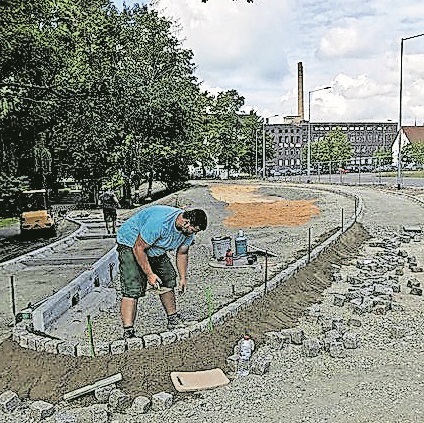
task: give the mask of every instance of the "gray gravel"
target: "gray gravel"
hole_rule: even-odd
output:
[[[411,276],[418,277],[422,286],[424,282],[423,274],[412,274],[407,270],[401,278],[401,293],[396,294],[396,300],[403,308],[384,315],[367,314],[356,318],[362,322],[362,326],[356,329],[361,341],[360,348],[348,350],[345,358],[332,358],[327,353],[311,358],[305,357],[299,346],[291,345],[282,350],[274,350],[267,346],[261,348],[254,354],[271,357],[271,370],[263,376],[251,375],[245,378],[236,378],[226,387],[194,394],[189,398],[178,402],[165,412],[150,412],[133,420],[127,416],[118,418],[117,422],[228,422],[336,422],[363,423],[368,422],[403,423],[424,421],[424,404],[421,397],[424,374],[424,332],[423,297],[409,295],[405,280]],[[394,237],[405,225],[424,224],[423,206],[394,194],[389,194],[376,190],[361,188],[360,192],[364,198],[366,208],[362,220],[366,229],[377,238],[384,236]],[[348,311],[332,305],[333,292],[343,289],[343,283],[338,282],[327,289],[323,303],[315,306],[324,315],[348,318]],[[424,263],[424,241],[401,245],[411,255],[415,255],[419,263]],[[299,327],[304,330],[306,335],[315,335],[317,324],[306,317],[299,321]],[[376,253],[376,249],[364,245],[360,258],[367,258]],[[344,275],[352,271],[353,262],[341,267]],[[393,328],[401,328],[403,336],[395,337]],[[346,188],[350,191],[360,191],[354,188]]]
[[[258,266],[254,268],[227,269],[210,267],[210,263],[217,262],[212,257],[212,248],[211,237],[231,235],[233,248],[238,229],[223,227],[222,219],[229,214],[225,202],[217,200],[210,195],[208,187],[199,184],[194,188],[158,201],[162,204],[177,205],[184,207],[201,207],[207,211],[209,220],[208,229],[196,235],[196,244],[191,248],[189,266],[189,286],[186,293],[177,297],[177,304],[183,315],[192,320],[202,320],[208,316],[208,305],[207,294],[210,289],[214,311],[218,309],[250,291],[253,287],[263,283],[265,262],[264,257],[258,257]],[[262,194],[276,196],[291,200],[317,199],[315,204],[320,208],[320,214],[314,217],[306,224],[295,227],[273,227],[243,228],[250,243],[256,247],[272,251],[276,256],[268,259],[268,279],[278,273],[297,258],[306,253],[308,245],[308,231],[311,227],[313,245],[322,237],[334,231],[341,223],[341,209],[343,208],[345,221],[354,214],[354,199],[334,193],[273,183],[269,183],[258,190]],[[119,281],[115,279],[116,297],[111,292],[112,301],[100,305],[100,313],[92,316],[94,336],[97,341],[108,341],[122,337],[122,330],[119,317],[120,287]],[[166,330],[166,318],[157,295],[149,292],[139,303],[136,331],[139,336],[150,333],[158,333]],[[51,329],[50,334],[63,338],[73,339],[79,342],[87,342],[85,324],[84,303],[72,309],[72,316],[61,320]]]

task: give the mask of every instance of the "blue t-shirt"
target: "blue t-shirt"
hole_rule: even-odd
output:
[[[137,240],[138,234],[150,247],[145,251],[149,257],[162,255],[167,251],[174,250],[181,246],[189,246],[193,243],[194,235],[185,235],[176,228],[175,223],[177,216],[184,211],[178,208],[160,205],[155,205],[143,209],[125,221],[120,227],[117,233],[117,242],[132,248]]]

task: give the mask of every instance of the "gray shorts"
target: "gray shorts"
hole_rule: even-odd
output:
[[[119,244],[117,246],[119,264],[120,278],[122,295],[125,297],[134,298],[145,296],[147,285],[147,277],[139,265],[130,247]],[[153,257],[148,257],[152,270],[161,280],[161,286],[172,288],[176,288],[176,280],[177,274],[167,254],[162,254],[164,255]]]

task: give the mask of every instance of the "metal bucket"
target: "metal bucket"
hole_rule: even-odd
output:
[[[225,237],[215,237],[211,239],[212,244],[213,248],[213,257],[219,260],[224,258],[226,254],[226,251],[231,248],[231,237],[227,236]]]

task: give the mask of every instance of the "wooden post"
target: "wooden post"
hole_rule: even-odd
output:
[[[341,230],[343,234],[344,228],[344,210],[342,207],[341,212]]]

